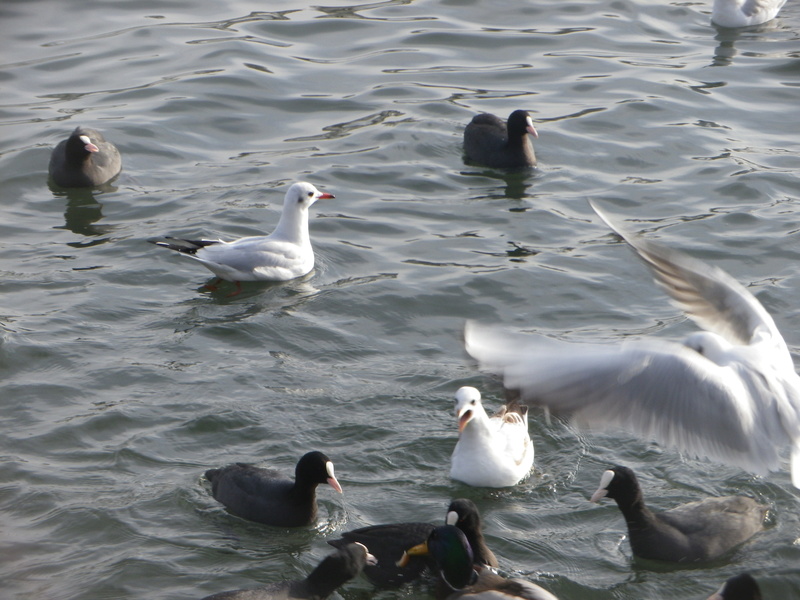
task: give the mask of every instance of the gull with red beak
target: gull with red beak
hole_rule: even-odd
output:
[[[515,485],[528,475],[532,467],[534,456],[534,449],[528,431],[527,413],[528,407],[513,402],[506,405],[490,418],[482,407],[480,391],[466,385],[458,390],[455,397],[455,415],[458,420],[459,438],[451,458],[451,477],[472,486],[497,488]]]
[[[245,237],[229,242],[218,240],[191,240],[166,237],[166,241],[148,240],[155,244],[176,251],[197,261],[216,275],[218,279],[237,283],[237,290],[232,296],[241,290],[240,281],[286,281],[306,275],[314,268],[315,260],[308,229],[308,210],[317,200],[334,198],[333,194],[317,190],[311,183],[297,182],[288,189],[285,196],[281,216],[277,226],[270,235]],[[213,284],[207,288],[215,289]]]

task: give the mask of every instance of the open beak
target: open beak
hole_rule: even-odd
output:
[[[471,419],[473,415],[471,410],[467,410],[459,416],[458,425],[458,430],[460,434],[464,428]]]
[[[405,551],[400,559],[395,563],[399,567],[405,567],[408,563],[411,556],[416,556],[427,555],[429,551],[426,541]]]

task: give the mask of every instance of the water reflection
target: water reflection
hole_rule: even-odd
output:
[[[714,25],[717,31],[715,39],[719,44],[716,49],[710,66],[727,66],[731,65],[738,52],[735,45],[740,39],[755,40],[763,36],[759,35],[780,29],[777,19],[772,21],[756,26],[736,28],[727,28]]]
[[[86,247],[104,243],[109,240],[109,235],[114,228],[112,225],[102,225],[96,224],[103,219],[102,204],[96,199],[95,193],[103,193],[114,192],[118,189],[109,183],[93,188],[62,188],[48,182],[50,189],[54,196],[66,198],[66,205],[64,214],[65,224],[56,228],[67,229],[80,236],[96,238],[88,241],[72,242],[67,245],[74,247]]]
[[[501,197],[518,200],[528,197],[526,190],[531,186],[531,182],[536,172],[534,168],[525,168],[504,170],[490,169],[485,168],[479,171],[462,171],[461,174],[468,177],[480,177],[494,179],[504,182],[504,192]],[[465,164],[471,164],[465,158]]]

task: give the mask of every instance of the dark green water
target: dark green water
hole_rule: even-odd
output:
[[[709,25],[710,2],[390,1],[363,4],[96,2],[27,0],[0,4],[2,35],[0,330],[3,430],[0,440],[0,576],[3,598],[72,599],[197,598],[215,592],[305,575],[329,550],[325,540],[346,529],[386,521],[441,520],[451,497],[470,496],[484,512],[487,537],[507,573],[534,580],[566,600],[700,599],[736,572],[751,570],[769,599],[800,598],[800,496],[784,470],[761,480],[735,468],[694,460],[620,433],[580,433],[533,410],[530,429],[536,449],[535,473],[520,486],[499,491],[470,488],[449,480],[449,458],[457,436],[451,396],[461,384],[479,387],[493,410],[503,395],[498,383],[476,369],[463,352],[461,332],[468,317],[576,340],[613,341],[642,334],[679,338],[695,328],[669,303],[645,270],[593,215],[586,198],[598,199],[632,226],[721,267],[748,286],[773,315],[793,352],[800,348],[800,194],[797,108],[800,103],[800,7],[790,1],[778,20],[754,30],[720,30]],[[651,505],[660,509],[713,494],[745,493],[771,505],[770,528],[724,560],[694,569],[654,568],[632,562],[621,516],[614,505],[587,503],[604,469],[617,462],[636,469]],[[144,241],[162,234],[232,238],[271,230],[287,184],[305,178],[337,196],[312,208],[311,231],[319,263],[309,279],[276,285],[251,284],[235,299],[201,290],[207,271]],[[241,459],[291,470],[298,456],[314,448],[331,455],[346,494],[320,489],[320,523],[314,529],[285,531],[244,522],[227,515],[199,483],[204,469]],[[518,108],[530,109],[538,129],[539,170],[511,174],[464,165],[459,144],[464,126],[477,111],[507,114]],[[79,123],[101,129],[123,152],[124,170],[110,189],[64,193],[47,188],[46,170],[50,149]],[[343,598],[373,598],[369,584],[360,578],[340,590]],[[427,596],[423,587],[373,595],[382,600]]]

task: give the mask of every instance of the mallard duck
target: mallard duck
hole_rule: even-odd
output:
[[[482,113],[475,116],[465,128],[463,145],[467,160],[489,167],[500,168],[533,167],[538,163],[528,133],[537,139],[538,135],[528,112],[524,110],[514,110],[506,122],[491,113]]]
[[[221,592],[207,597],[202,600],[324,600],[343,584],[357,576],[365,566],[375,563],[375,558],[362,543],[352,543],[344,546],[322,560],[318,566],[304,580],[285,581],[254,589]]]
[[[316,485],[326,483],[342,494],[342,488],[334,474],[334,465],[323,452],[313,451],[304,455],[296,465],[294,481],[276,470],[260,468],[248,464],[238,463],[221,468],[206,471],[205,476],[211,483],[213,497],[224,505],[230,513],[248,520],[280,527],[296,527],[309,525],[315,521],[317,512]]]
[[[437,599],[456,600],[510,600],[514,598],[529,600],[558,600],[555,596],[533,583],[520,579],[508,579],[489,569],[483,569],[477,573],[473,568],[473,554],[465,535],[457,527],[446,525],[434,529],[426,541],[407,550],[400,562],[401,564],[412,556],[431,554],[441,578],[436,593]]]
[[[397,562],[402,556],[406,549],[424,542],[435,528],[433,524],[422,522],[401,523],[369,526],[342,533],[340,538],[328,541],[333,547],[342,547],[348,543],[357,542],[365,544],[377,558],[377,564],[365,567],[364,573],[368,580],[379,588],[398,587],[419,578],[425,571],[433,566],[433,561],[428,557],[413,557],[402,567],[397,566]],[[486,545],[482,530],[480,514],[474,503],[466,499],[457,499],[452,501],[448,507],[445,519],[446,523],[458,527],[468,539],[473,541],[474,553],[474,565],[476,569],[498,566],[496,557]]]
[[[167,237],[163,240],[147,240],[157,245],[173,250],[198,261],[220,279],[236,283],[239,291],[241,281],[286,281],[306,275],[313,269],[315,260],[308,229],[308,210],[317,200],[334,198],[333,194],[319,191],[311,183],[299,182],[292,185],[285,194],[281,217],[275,230],[270,235],[245,237],[229,242],[218,240],[190,240]]]
[[[85,187],[98,186],[108,182],[120,173],[122,165],[119,150],[110,142],[105,140],[101,133],[95,130],[78,126],[72,133],[69,138],[60,142],[52,152],[49,164],[49,174],[53,183],[63,187]]]
[[[617,466],[603,472],[599,489],[591,496],[591,501],[598,502],[605,497],[615,500],[626,521],[632,551],[635,556],[646,559],[686,563],[712,560],[724,554],[745,541],[763,529],[763,523],[768,508],[747,497],[733,496],[706,499],[685,504],[663,512],[653,512],[645,504],[637,478],[631,469],[623,466]]]
[[[457,391],[455,398],[455,415],[458,420],[459,438],[452,455],[450,476],[469,485],[483,487],[505,487],[514,485],[527,476],[533,466],[534,450],[528,431],[527,407],[514,403],[504,406],[490,418],[482,406],[480,392],[473,387],[465,386]]]
[[[598,215],[631,246],[652,271],[657,282],[703,330],[680,342],[657,339],[627,340],[620,345],[571,343],[540,336],[511,334],[468,322],[465,335],[466,351],[484,367],[503,376],[505,387],[519,391],[522,401],[571,415],[576,422],[598,428],[616,426],[694,455],[708,457],[764,475],[780,468],[782,447],[791,445],[791,475],[794,486],[800,488],[800,381],[787,346],[770,315],[752,293],[721,270],[673,250],[628,233],[593,204]]]

